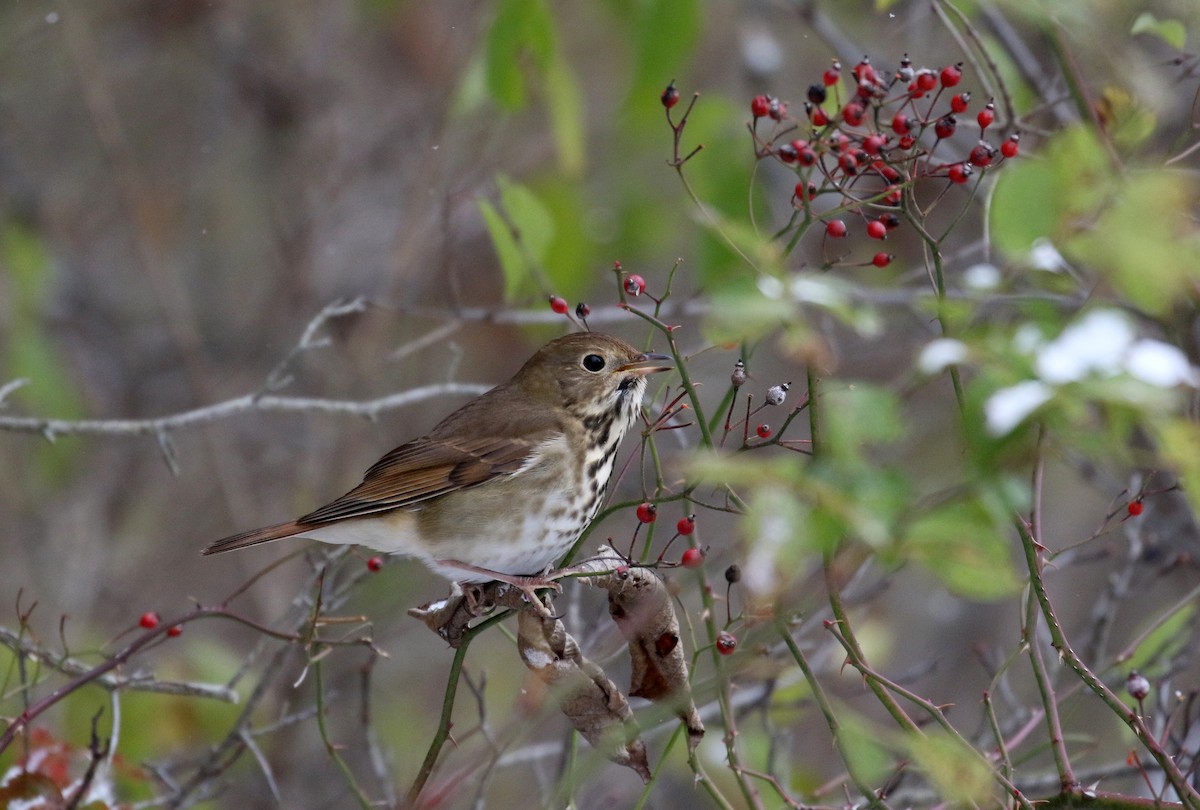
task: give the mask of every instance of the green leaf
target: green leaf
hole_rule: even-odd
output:
[[[544,71],[550,63],[555,51],[555,42],[552,18],[543,0],[498,0],[495,18],[487,34],[485,53],[487,87],[493,99],[502,106],[510,110],[520,109],[526,103],[527,89],[523,71],[527,58],[531,58],[535,68]]]
[[[546,101],[558,154],[559,166],[563,173],[573,178],[581,175],[585,166],[585,142],[583,104],[584,93],[565,59],[556,56],[548,66],[545,77]]]
[[[641,13],[632,25],[636,52],[631,104],[662,112],[658,96],[670,80],[686,74],[687,59],[694,47],[700,33],[702,14],[700,0],[645,0],[640,7]]]
[[[1181,21],[1174,19],[1158,20],[1155,15],[1149,12],[1144,12],[1135,19],[1130,33],[1134,35],[1147,33],[1158,37],[1176,50],[1183,50],[1186,43],[1186,28]]]
[[[968,598],[980,600],[995,600],[1012,594],[1021,586],[1013,570],[1005,535],[1001,529],[1003,517],[977,499],[965,499],[952,502],[930,509],[910,524],[904,532],[902,550],[929,569],[950,591]]]
[[[880,783],[894,768],[894,755],[882,742],[883,736],[878,729],[871,727],[867,721],[854,714],[844,711],[839,714],[840,723],[836,733],[841,743],[840,750],[844,752],[848,769],[855,777],[855,781],[868,784]]]
[[[1195,603],[1185,602],[1177,605],[1174,610],[1161,624],[1145,637],[1127,660],[1122,663],[1123,670],[1136,670],[1145,672],[1163,669],[1173,655],[1179,652],[1188,643],[1191,636],[1189,626],[1193,620],[1196,609]]]
[[[933,730],[923,734],[913,734],[904,736],[905,744],[918,767],[928,775],[942,799],[955,806],[995,805],[997,801],[992,771],[980,753],[947,734]]]
[[[498,259],[505,284],[506,298],[510,290],[519,289],[526,281],[529,275],[528,265],[523,256],[512,229],[496,207],[487,199],[479,199],[478,204]]]

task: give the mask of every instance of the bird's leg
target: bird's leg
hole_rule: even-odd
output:
[[[561,593],[561,585],[549,578],[545,574],[530,576],[513,575],[495,571],[456,560],[441,559],[436,561],[439,565],[456,568],[496,581],[507,584],[519,590],[533,607],[533,609],[541,615],[549,617],[553,615],[545,606],[536,592],[539,589],[550,589]],[[468,606],[470,606],[471,583],[463,583],[463,587],[468,599]]]

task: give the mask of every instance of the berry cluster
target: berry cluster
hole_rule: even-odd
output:
[[[770,95],[758,95],[751,100],[752,129],[757,157],[775,160],[798,175],[791,204],[804,217],[822,220],[826,239],[844,239],[851,228],[839,214],[861,220],[867,237],[884,241],[915,205],[912,190],[919,181],[939,180],[947,187],[969,183],[1019,152],[1019,136],[1012,132],[995,145],[986,138],[995,121],[995,105],[991,100],[977,110],[974,127],[963,127],[960,120],[972,110],[972,93],[956,89],[963,79],[961,65],[949,65],[938,71],[915,67],[906,54],[894,73],[879,72],[865,56],[851,71],[854,89],[843,98],[842,66],[836,59],[817,82],[808,87],[801,117],[789,116],[788,104]],[[880,250],[866,264],[886,268],[894,255]],[[977,140],[971,148],[953,141],[966,130]],[[813,202],[823,197],[832,204],[817,207]]]

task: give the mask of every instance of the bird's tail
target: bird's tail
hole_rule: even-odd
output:
[[[210,555],[234,550],[297,535],[313,527],[294,521],[288,522],[252,530],[229,536],[212,543],[202,551],[202,555]]]

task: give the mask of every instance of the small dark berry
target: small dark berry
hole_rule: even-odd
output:
[[[988,144],[982,141],[971,150],[968,161],[975,166],[982,167],[986,167],[992,163],[996,150]]]
[[[624,281],[624,288],[626,293],[632,296],[641,296],[645,290],[646,284],[644,278],[636,274],[630,274]]]
[[[940,74],[940,80],[942,85],[947,88],[955,86],[960,83],[962,76],[961,65],[951,65],[943,68]]]
[[[637,507],[636,512],[637,519],[642,523],[647,524],[652,523],[656,520],[657,512],[657,507],[652,503],[648,502],[644,502]]]
[[[887,228],[884,223],[878,220],[872,220],[867,225],[867,233],[870,238],[881,240],[886,238],[887,234]]]
[[[751,102],[751,110],[752,114],[755,118],[759,118],[767,116],[770,110],[771,102],[769,97],[765,95],[758,95],[753,98]]]
[[[668,110],[674,107],[678,103],[680,96],[679,92],[676,87],[673,80],[665,89],[661,96],[661,103]]]
[[[139,625],[144,629],[153,629],[158,626],[160,620],[159,615],[155,612],[151,611],[142,614],[139,620]]]
[[[889,231],[897,228],[901,225],[901,220],[897,214],[888,212],[879,216],[878,221],[882,223]]]
[[[826,222],[826,231],[829,236],[833,238],[841,238],[846,236],[847,228],[843,220],[837,219]]]
[[[807,93],[808,100],[813,104],[818,106],[824,103],[827,98],[827,93],[826,86],[822,84],[814,84],[809,86]]]
[[[586,319],[591,313],[590,306],[584,302],[580,302],[576,305],[575,312],[576,316],[581,319]]]
[[[768,439],[772,434],[772,430],[769,425],[764,423],[757,425],[756,432],[759,438]]]
[[[552,311],[558,314],[566,314],[568,311],[568,304],[566,300],[556,295],[549,295],[549,301]]]
[[[384,559],[380,556],[373,556],[367,560],[367,569],[373,572],[378,572],[384,567]]]
[[[738,641],[736,637],[730,633],[723,631],[718,635],[716,642],[716,646],[719,653],[724,656],[731,655],[736,649]]]
[[[872,260],[872,264],[877,267],[882,268],[888,266],[894,257],[892,253],[880,252],[875,254]]]
[[[686,536],[690,535],[694,532],[696,524],[694,515],[682,517],[677,523],[677,532],[681,535]]]
[[[734,584],[740,581],[741,577],[741,570],[739,566],[735,564],[731,564],[725,571],[724,574],[726,581],[730,584]]]
[[[1151,686],[1148,680],[1135,670],[1130,672],[1127,678],[1126,685],[1127,692],[1136,700],[1140,702],[1144,700],[1149,694]]]
[[[794,163],[798,158],[798,153],[795,147],[790,143],[788,144],[784,144],[778,148],[778,157],[785,163]]]
[[[699,568],[704,564],[705,554],[700,548],[687,548],[681,556],[680,564],[685,568],[694,569]]]

